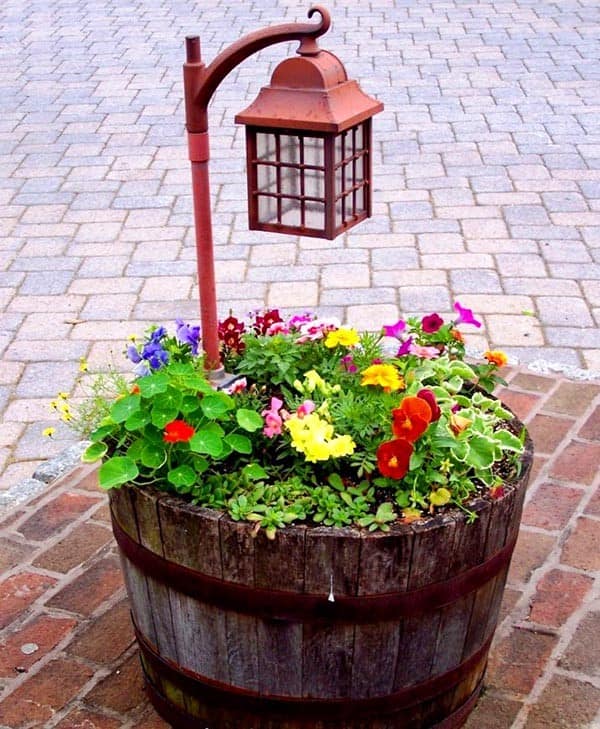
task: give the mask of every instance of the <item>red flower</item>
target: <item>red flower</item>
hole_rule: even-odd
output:
[[[408,396],[401,402],[400,406],[392,411],[393,420],[392,425],[392,430],[396,438],[401,438],[413,443],[424,433],[432,419],[432,410],[429,404],[423,399],[419,397]]]
[[[435,422],[439,419],[441,415],[441,411],[439,407],[434,393],[431,389],[423,388],[417,393],[417,397],[422,399],[428,404],[430,408],[432,413],[431,418],[431,422]]]
[[[422,326],[424,332],[429,333],[433,333],[437,332],[444,323],[442,318],[436,313],[431,313],[433,314],[423,317],[421,322]]]
[[[168,443],[187,442],[192,438],[195,432],[194,428],[182,420],[174,420],[167,424],[166,424],[163,436],[163,440]]]
[[[413,447],[411,443],[404,439],[399,438],[394,440],[383,442],[378,448],[376,453],[377,459],[377,463],[379,470],[383,476],[396,479],[401,479],[407,474],[410,458],[413,451]]]
[[[265,311],[263,315],[256,315],[254,324],[254,328],[257,334],[261,335],[265,335],[271,326],[276,323],[283,321],[277,309]]]

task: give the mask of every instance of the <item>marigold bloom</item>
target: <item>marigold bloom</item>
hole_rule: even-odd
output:
[[[406,475],[413,450],[412,444],[403,438],[392,440],[381,443],[376,452],[378,468],[382,475],[390,478],[401,479]]]
[[[347,328],[342,328],[328,332],[324,343],[327,348],[334,348],[339,345],[347,347],[351,347],[357,344],[360,340],[358,333],[355,329]]]
[[[392,411],[393,420],[392,425],[392,430],[396,438],[404,439],[412,443],[416,441],[425,431],[429,425],[432,419],[432,411],[430,406],[424,399],[412,396],[408,396],[401,402],[400,406]]]
[[[165,425],[163,437],[164,442],[172,443],[181,442],[187,442],[192,438],[195,433],[195,429],[185,421],[176,419]]]
[[[427,333],[434,333],[438,331],[444,323],[442,318],[436,313],[431,314],[422,318],[421,323],[423,331]]]
[[[506,365],[508,361],[507,355],[503,352],[499,350],[495,350],[491,351],[487,350],[483,355],[486,360],[491,364],[493,364],[499,367]]]
[[[396,367],[390,364],[373,364],[361,373],[362,375],[361,385],[365,386],[370,385],[381,386],[385,392],[391,392],[404,388],[404,381]]]

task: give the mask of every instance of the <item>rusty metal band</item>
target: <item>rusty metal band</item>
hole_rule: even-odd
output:
[[[300,697],[264,694],[223,683],[196,673],[160,656],[139,631],[134,621],[136,635],[144,661],[155,674],[171,683],[185,695],[189,695],[207,706],[252,714],[269,715],[283,719],[302,718],[326,720],[344,720],[396,714],[431,700],[457,687],[464,680],[471,678],[470,674],[486,659],[493,633],[473,655],[451,670],[415,685],[405,687],[388,695],[361,699]],[[153,684],[144,667],[145,680],[151,692],[158,692],[158,688]],[[184,715],[183,711],[167,703],[168,710]],[[441,729],[454,726],[441,722]]]
[[[129,561],[150,577],[186,595],[202,602],[247,615],[303,622],[321,619],[341,623],[372,623],[404,617],[418,616],[449,604],[481,587],[501,573],[509,564],[516,539],[512,540],[490,559],[447,580],[410,591],[361,596],[336,596],[334,601],[329,601],[327,595],[264,589],[215,578],[165,559],[131,539],[119,525],[113,513],[112,523],[114,536],[123,553]]]

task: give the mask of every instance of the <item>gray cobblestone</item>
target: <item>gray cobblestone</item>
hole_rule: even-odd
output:
[[[395,321],[401,310],[448,312],[455,296],[479,309],[487,328],[474,341],[494,344],[526,360],[542,358],[579,366],[600,366],[598,335],[600,263],[600,124],[594,111],[600,105],[596,6],[582,0],[533,4],[527,0],[434,3],[428,0],[377,0],[367,5],[338,0],[331,12],[335,23],[321,44],[339,56],[366,91],[379,96],[387,108],[373,123],[373,217],[332,242],[247,230],[243,128],[233,125],[233,115],[252,100],[286,49],[267,49],[234,71],[215,95],[210,112],[213,219],[220,314],[268,305],[317,308],[367,328]],[[47,391],[62,362],[75,373],[79,357],[89,354],[97,364],[132,331],[180,314],[197,321],[198,297],[190,179],[181,100],[182,40],[194,27],[185,8],[173,0],[141,6],[131,13],[104,0],[81,7],[31,0],[24,12],[19,0],[5,0],[7,24],[0,29],[11,45],[19,38],[19,65],[0,61],[3,113],[0,123],[0,306],[7,316],[0,331],[0,384],[8,389],[8,424],[30,423],[26,442],[6,471],[12,477],[50,452],[36,445],[36,427],[48,419],[33,404],[26,387]],[[202,42],[205,59],[260,25],[306,18],[300,0],[275,0],[254,6],[221,0],[202,10]]]

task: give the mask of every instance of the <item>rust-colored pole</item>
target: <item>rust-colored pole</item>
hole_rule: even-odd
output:
[[[302,41],[306,52],[315,54],[319,51],[315,39],[327,31],[330,25],[330,14],[321,6],[315,6],[308,11],[309,19],[316,11],[322,16],[319,24],[286,24],[260,30],[245,36],[218,55],[207,68],[202,62],[199,36],[186,37],[186,61],[184,65],[184,88],[189,155],[191,164],[193,200],[196,240],[198,280],[200,292],[200,308],[203,346],[205,354],[205,367],[211,380],[217,383],[224,379],[224,371],[220,361],[219,350],[217,308],[212,231],[209,173],[208,104],[215,90],[226,75],[250,55],[272,44],[294,40]]]

